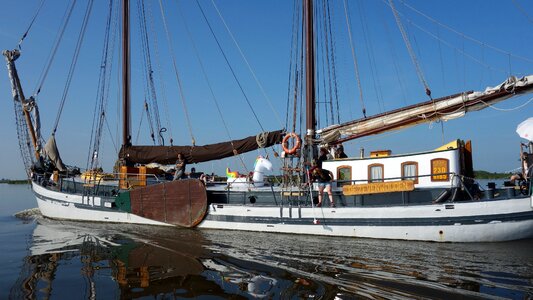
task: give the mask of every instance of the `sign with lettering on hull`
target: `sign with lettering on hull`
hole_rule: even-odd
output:
[[[410,180],[401,180],[403,181],[379,182],[369,183],[365,184],[361,184],[347,185],[343,186],[343,194],[347,196],[354,195],[370,194],[383,193],[393,192],[410,191],[414,191],[414,181]]]

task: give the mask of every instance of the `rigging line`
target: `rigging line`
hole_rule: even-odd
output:
[[[299,83],[300,81],[299,88],[300,86],[298,95],[300,102],[300,108],[304,108],[306,104],[305,94],[306,88],[306,80],[304,71],[305,65],[305,59],[306,59],[304,51],[305,50],[303,46],[305,41],[304,29],[305,25],[303,24],[306,22],[301,22],[301,30],[302,34],[300,36],[301,40],[299,41],[302,46],[300,49],[300,76]],[[304,136],[307,134],[306,129],[306,120],[303,113],[298,114],[300,118],[299,122],[300,130],[300,136]],[[304,17],[305,17],[302,10],[302,21]]]
[[[313,41],[315,50],[314,65],[315,63],[315,90],[316,88],[315,96],[316,98],[315,103],[317,108],[316,119],[316,123],[318,127],[326,127],[327,125],[323,126],[320,124],[324,123],[327,124],[327,108],[325,100],[320,99],[322,91],[320,83],[321,81],[321,75],[320,68],[323,68],[323,64],[319,64],[321,58],[323,58],[323,55],[320,55],[321,48],[318,42],[320,40],[319,36],[321,32],[319,29],[319,22],[320,18],[318,16],[319,12],[318,7],[316,4],[313,14],[314,14],[313,19],[315,20],[314,25],[314,37]],[[325,113],[323,115],[320,111],[320,105],[324,103],[324,109]],[[326,122],[321,121],[326,117]]]
[[[181,19],[187,33],[188,38],[191,43],[196,57],[202,71],[203,76],[206,81],[214,103],[227,135],[230,141],[232,148],[233,152],[237,154],[242,165],[243,165],[244,169],[248,170],[242,156],[242,154],[237,152],[234,145],[232,136],[231,136],[229,128],[223,116],[223,114],[209,79],[204,65],[199,54],[199,52],[186,21],[186,19],[181,9],[179,9],[179,3],[178,6],[178,11],[181,17]]]
[[[441,120],[437,121],[441,124],[441,130],[442,144],[445,144],[445,139],[444,126],[444,122]]]
[[[499,108],[492,105],[481,100],[479,101],[485,104],[487,106],[495,110],[500,111],[512,111],[520,109],[526,106],[533,101],[533,97],[526,101],[525,103],[513,108],[507,109]]]
[[[41,0],[39,5],[35,12],[33,17],[27,29],[22,36],[17,45],[17,46],[21,51],[21,45],[24,39],[25,39],[34,23],[44,3],[44,0]]]
[[[229,68],[245,99],[254,116],[260,127],[262,131],[266,131],[263,128],[263,127],[246,94],[231,65],[230,64],[228,59],[226,55],[221,46],[221,45],[216,36],[213,29],[208,20],[198,0],[196,0],[197,5],[199,8],[201,12],[203,17],[207,24],[209,28],[211,33],[217,44],[219,49],[221,52]]]
[[[192,142],[192,146],[195,146],[195,139],[193,134],[191,122],[186,103],[185,97],[181,80],[178,70],[175,57],[172,40],[170,35],[164,11],[163,5],[161,0],[159,0],[160,11],[162,16],[163,24],[165,29],[166,35],[168,42],[169,51],[171,54],[173,65],[174,72],[177,80],[179,89],[180,97],[184,111],[185,116],[187,125]]]
[[[139,27],[141,28],[143,51],[145,63],[146,73],[148,77],[147,83],[150,94],[150,100],[151,109],[153,113],[155,122],[155,128],[158,133],[161,129],[161,124],[159,111],[159,107],[157,99],[157,95],[154,81],[150,47],[147,29],[146,14],[145,10],[144,1],[140,0],[138,2],[138,9],[140,17]],[[157,138],[160,145],[164,144],[161,136],[157,134]],[[154,134],[152,131],[152,135]]]
[[[139,138],[142,124],[144,117],[144,109],[143,109],[140,114],[141,116],[138,129],[136,139],[135,144],[138,144],[139,142]]]
[[[289,84],[287,92],[286,128],[289,128],[289,113],[291,105],[291,91],[292,93],[292,121],[291,132],[296,133],[296,128],[298,124],[297,120],[298,104],[298,100],[299,72],[300,64],[299,66],[301,47],[297,46],[302,44],[300,42],[301,37],[299,27],[298,25],[302,24],[301,20],[303,11],[299,5],[300,1],[294,1],[292,32],[292,38],[289,71]]]
[[[467,82],[466,65],[466,61],[464,57],[463,56],[462,62],[463,72],[463,90],[466,90],[467,86]],[[462,39],[461,48],[461,49],[463,53],[465,48],[464,46],[465,42],[464,37],[464,35]],[[511,75],[510,73],[509,76]]]
[[[40,74],[38,83],[33,93],[35,98],[40,92],[49,71],[58,49],[60,43],[63,37],[64,33],[69,21],[76,3],[76,0],[72,0],[70,5],[65,12],[62,21],[61,29],[58,33],[55,39],[54,45],[49,54],[47,60],[47,65],[43,69]]]
[[[323,26],[325,41],[324,39],[325,49],[326,55],[325,56],[327,69],[328,81],[328,88],[329,102],[330,110],[331,124],[335,123],[334,111],[333,102],[332,77],[332,68],[330,54],[333,49],[330,49],[331,43],[329,34],[329,30],[331,26],[330,20],[328,17],[327,3],[324,0],[323,5]]]
[[[291,91],[293,76],[293,62],[294,64],[294,71],[296,79],[295,80],[295,85],[297,81],[297,65],[298,47],[296,46],[298,42],[299,33],[298,29],[297,24],[299,24],[299,13],[297,13],[301,10],[297,8],[298,1],[294,1],[293,12],[292,32],[290,53],[289,60],[288,77],[287,96],[286,109],[285,128],[289,128],[289,115],[290,107]],[[293,121],[293,131],[294,133],[296,119],[294,116]],[[296,90],[294,96],[296,98]],[[296,112],[293,113],[296,114]]]
[[[160,90],[163,101],[164,112],[167,125],[166,127],[169,132],[170,136],[170,144],[173,145],[173,134],[172,127],[170,121],[169,109],[168,102],[166,94],[165,82],[162,78],[162,70],[161,66],[157,35],[154,28],[154,18],[152,13],[151,0],[147,6],[148,17],[149,21],[149,27],[151,31],[151,35],[153,42],[153,46],[155,54],[154,57],[157,68],[157,74],[160,84],[161,88]]]
[[[345,16],[346,24],[348,31],[351,49],[352,57],[354,65],[354,70],[357,82],[359,92],[360,100],[362,106],[362,110],[364,118],[366,118],[366,110],[364,101],[362,85],[361,86],[361,81],[355,49],[353,44],[353,40],[351,28],[351,22],[348,15],[347,2],[348,1],[344,0],[344,12]]]
[[[157,132],[160,132],[162,127],[161,125],[161,121],[160,117],[158,100],[155,85],[153,74],[154,73],[152,65],[150,45],[149,46],[148,38],[146,18],[145,14],[144,1],[141,1],[143,10],[143,21],[144,33],[146,37],[146,45],[147,55],[149,70],[148,77],[149,75],[150,90],[152,98],[151,101],[152,106],[152,110],[154,113],[156,124]],[[158,134],[158,139],[160,144],[163,145],[163,140],[162,136]]]
[[[524,15],[530,23],[533,23],[533,18],[530,17],[526,10],[524,10],[522,6],[515,0],[512,0],[512,2],[521,13],[524,14]]]
[[[332,64],[332,81],[334,85],[334,96],[336,104],[337,116],[337,123],[340,123],[340,110],[339,105],[338,86],[337,77],[335,51],[336,46],[335,39],[335,35],[333,35],[332,30],[333,25],[332,24],[331,19],[336,19],[331,17],[332,13],[333,10],[330,11],[330,6],[331,2],[327,2],[327,16],[329,27],[329,34],[331,41],[330,40],[331,46],[331,59],[330,57]]]
[[[181,19],[187,33],[187,36],[193,48],[195,56],[200,66],[203,75],[206,82],[216,108],[225,130],[228,137],[231,141],[232,148],[235,150],[232,137],[230,133],[229,128],[224,118],[223,114],[216,96],[208,76],[204,65],[195,42],[193,38],[190,30],[186,22],[186,19],[181,9],[179,9],[178,9]],[[179,8],[179,3],[177,7]]]
[[[317,36],[316,41],[316,48],[321,55],[317,55],[317,67],[320,59],[320,67],[322,71],[321,73],[317,71],[317,82],[321,82],[322,84],[323,101],[319,101],[324,104],[324,108],[325,124],[322,128],[330,125],[328,112],[329,112],[328,105],[328,95],[326,85],[327,77],[325,57],[327,57],[326,50],[326,43],[319,43],[320,40],[325,41],[324,32],[324,22],[323,18],[319,18],[320,11],[319,10],[320,6],[316,4],[316,13],[315,20],[317,20],[316,27]],[[322,76],[321,80],[319,80],[320,73]],[[316,87],[320,88],[319,83]],[[319,90],[316,94],[320,95]],[[323,17],[323,14],[320,15]]]
[[[153,78],[151,75],[151,67],[150,54],[148,44],[148,39],[146,30],[146,26],[142,1],[138,1],[137,10],[139,20],[139,29],[141,36],[140,40],[141,44],[142,56],[143,64],[142,64],[144,76],[143,93],[144,91],[144,106],[147,116],[147,120],[150,130],[150,136],[154,145],[156,145],[155,136],[155,132],[160,130],[160,123],[158,120],[156,96],[153,83]],[[162,140],[158,134],[158,141],[161,146]],[[155,116],[152,118],[152,111]],[[148,103],[147,99],[152,101]],[[149,110],[151,106],[152,110]]]
[[[111,140],[112,145],[113,143],[113,148],[114,148],[116,153],[118,153],[117,143],[116,145],[113,136],[113,132],[111,132],[111,127],[109,126],[109,122],[107,120],[107,116],[104,115],[104,121],[107,128],[108,133],[109,131],[109,136]]]
[[[106,23],[104,41],[104,45],[102,48],[102,54],[101,63],[95,106],[93,114],[93,119],[89,150],[86,168],[88,169],[96,167],[94,153],[99,151],[101,139],[103,123],[103,119],[105,116],[105,109],[107,101],[107,93],[109,86],[109,79],[108,74],[112,68],[112,59],[109,58],[109,52],[113,57],[113,53],[115,38],[115,34],[111,39],[111,30],[113,15],[113,2],[109,0],[109,10]],[[112,25],[116,25],[115,21]]]
[[[142,72],[145,76],[142,77],[143,81],[142,87],[143,87],[144,100],[143,105],[143,113],[146,112],[148,125],[149,123],[150,136],[155,145],[156,144],[154,138],[155,138],[154,129],[153,119],[151,116],[147,100],[150,98],[151,94],[149,96],[150,84],[145,75],[149,73],[148,64],[149,55],[147,52],[146,37],[143,24],[143,20],[141,8],[142,3],[137,0],[137,12],[139,21],[138,23],[140,35],[140,44],[141,52],[142,68]]]
[[[214,91],[206,71],[202,60],[200,56],[200,53],[197,48],[188,25],[187,24],[185,17],[181,9],[178,9],[179,14],[180,14],[183,25],[185,26],[185,30],[193,48],[195,56],[198,61],[201,70],[210,92],[214,103],[225,130],[228,137],[231,141],[231,145],[234,151],[236,147],[233,147],[233,139],[230,132],[221,109]]]
[[[296,72],[295,77],[294,93],[293,100],[293,108],[294,106],[293,113],[293,121],[292,132],[296,132],[296,127],[297,113],[298,101],[297,103],[298,97],[299,79],[298,72]]]
[[[483,42],[458,31],[438,21],[426,14],[420,11],[408,4],[403,0],[399,0],[403,5],[412,10],[418,14],[429,20],[450,31],[458,35],[464,36],[464,38],[480,45],[483,45],[493,50],[504,54],[508,54],[514,57],[528,62],[533,63],[533,60],[519,55],[515,55],[509,52]]]
[[[508,55],[508,59],[509,71],[509,76],[512,76],[512,68],[511,57],[512,56]]]
[[[112,32],[111,44],[108,50],[110,55],[107,59],[106,67],[107,71],[104,75],[106,86],[102,90],[102,112],[104,112],[103,116],[100,120],[99,129],[99,134],[98,151],[99,151],[102,135],[103,122],[107,122],[107,114],[105,113],[109,99],[112,77],[112,73],[114,62],[113,58],[115,53],[114,49],[116,48],[118,32],[119,28],[118,23],[120,18],[119,15],[119,11],[114,5],[114,16],[110,16],[113,22],[110,28]],[[111,140],[116,151],[116,145],[113,140]],[[113,138],[113,136],[110,131],[110,137]],[[107,125],[109,132],[110,130],[109,125]],[[121,99],[118,96],[117,99]],[[113,10],[112,6],[110,9]]]
[[[398,64],[399,58],[398,60],[398,55],[396,51],[396,47],[393,46],[391,30],[388,24],[385,20],[384,12],[381,9],[380,12],[381,22],[384,26],[386,34],[386,39],[392,60],[393,65],[396,76],[401,93],[401,97],[403,101],[404,106],[407,106],[407,91],[403,76],[400,76],[400,74],[403,74],[401,66]]]
[[[234,43],[240,54],[247,66],[253,77],[270,107],[276,117],[277,121],[279,122],[280,126],[283,126],[283,122],[282,122],[278,113],[267,94],[263,86],[260,82],[252,68],[248,60],[244,54],[241,48],[227,24],[225,20],[217,6],[213,0],[211,0],[212,3],[226,29],[226,30]]]
[[[23,117],[23,107],[22,102],[18,101],[13,101],[14,106],[17,136],[19,147],[20,152],[25,168],[28,178],[29,176],[29,171],[31,167],[34,163],[34,157],[33,152],[31,148],[32,143],[31,143],[28,129],[26,125],[26,122]]]
[[[52,134],[56,134],[55,133],[59,124],[59,121],[65,104],[69,89],[77,62],[81,47],[85,34],[87,27],[88,22],[92,9],[93,0],[89,0],[87,4],[86,12],[84,16],[80,33],[76,46],[72,61],[69,70],[67,78],[67,82],[61,100],[59,109],[53,129]]]
[[[385,105],[385,101],[383,99],[382,91],[379,87],[378,81],[379,75],[376,62],[374,53],[377,53],[373,49],[373,45],[372,41],[369,37],[369,33],[370,31],[367,25],[366,16],[364,5],[364,1],[358,1],[358,5],[359,19],[361,24],[361,28],[363,33],[364,44],[365,44],[367,58],[370,65],[370,71],[372,82],[372,86],[377,99],[378,105],[381,107],[382,111],[386,111]]]
[[[298,64],[295,68],[297,76],[299,73],[299,91],[296,95],[299,97],[300,107],[301,108],[299,116],[299,120],[300,136],[304,136],[307,134],[306,129],[305,119],[303,110],[306,106],[305,101],[306,77],[305,72],[306,68],[305,59],[306,59],[305,54],[306,48],[304,47],[306,38],[305,31],[305,23],[304,21],[306,17],[303,11],[303,1],[300,1],[302,5],[298,8],[301,10],[299,22],[300,22],[299,31],[300,33],[298,43],[301,47],[298,47],[299,52],[296,54],[299,54],[297,64]],[[315,109],[315,107],[312,108]],[[296,122],[296,120],[293,121]],[[303,151],[300,152],[303,153]]]
[[[501,69],[494,68],[491,66],[478,59],[458,48],[453,46],[453,45],[435,35],[408,19],[405,20],[412,26],[427,34],[431,37],[439,41],[450,48],[459,52],[463,55],[469,58],[475,62],[486,68],[490,70],[496,71],[504,73],[508,73],[505,70]]]
[[[427,94],[431,99],[431,91],[425,79],[422,71],[411,45],[404,28],[401,22],[399,14],[394,5],[393,0],[388,0],[392,11],[396,20],[396,22],[401,33],[409,53],[417,71],[417,76],[418,74],[419,79],[424,86]]]
[[[150,136],[154,145],[156,145],[157,144],[155,140],[155,133],[152,122],[153,120],[152,114],[149,108],[149,105],[147,101],[145,99],[144,104],[144,111],[146,112],[147,118],[147,122],[149,123],[150,129]]]
[[[443,87],[446,88],[446,82],[444,73],[444,64],[443,60],[442,49],[440,39],[440,31],[438,27],[437,28],[437,37],[439,38],[438,43],[439,56],[441,71],[441,76]]]

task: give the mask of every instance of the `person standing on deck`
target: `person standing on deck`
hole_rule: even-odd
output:
[[[333,159],[333,157],[329,153],[326,148],[320,148],[320,154],[317,160],[317,166],[320,168],[322,168],[322,162],[326,160]]]
[[[310,171],[312,180],[318,182],[318,199],[317,208],[322,206],[323,193],[325,192],[328,194],[331,207],[336,207],[333,198],[332,193],[332,189],[331,184],[333,180],[333,174],[330,170],[322,169],[317,163],[317,161],[313,160],[313,167]]]
[[[176,164],[176,171],[173,180],[176,180],[184,178],[186,165],[186,161],[182,153],[178,153]]]

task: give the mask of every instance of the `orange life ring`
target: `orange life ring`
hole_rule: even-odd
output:
[[[294,154],[299,149],[301,144],[301,140],[299,136],[295,133],[294,132],[290,132],[284,137],[282,143],[282,147],[285,153],[290,154]],[[288,147],[288,141],[291,137],[295,139],[295,143],[293,147],[290,149],[286,148]]]

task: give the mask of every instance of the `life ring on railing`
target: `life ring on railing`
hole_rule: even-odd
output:
[[[282,143],[282,147],[285,153],[290,154],[294,154],[299,149],[301,144],[301,140],[299,136],[295,133],[294,132],[290,132],[283,138]],[[294,138],[295,140],[294,146],[290,149],[288,149],[288,142],[289,138]]]

